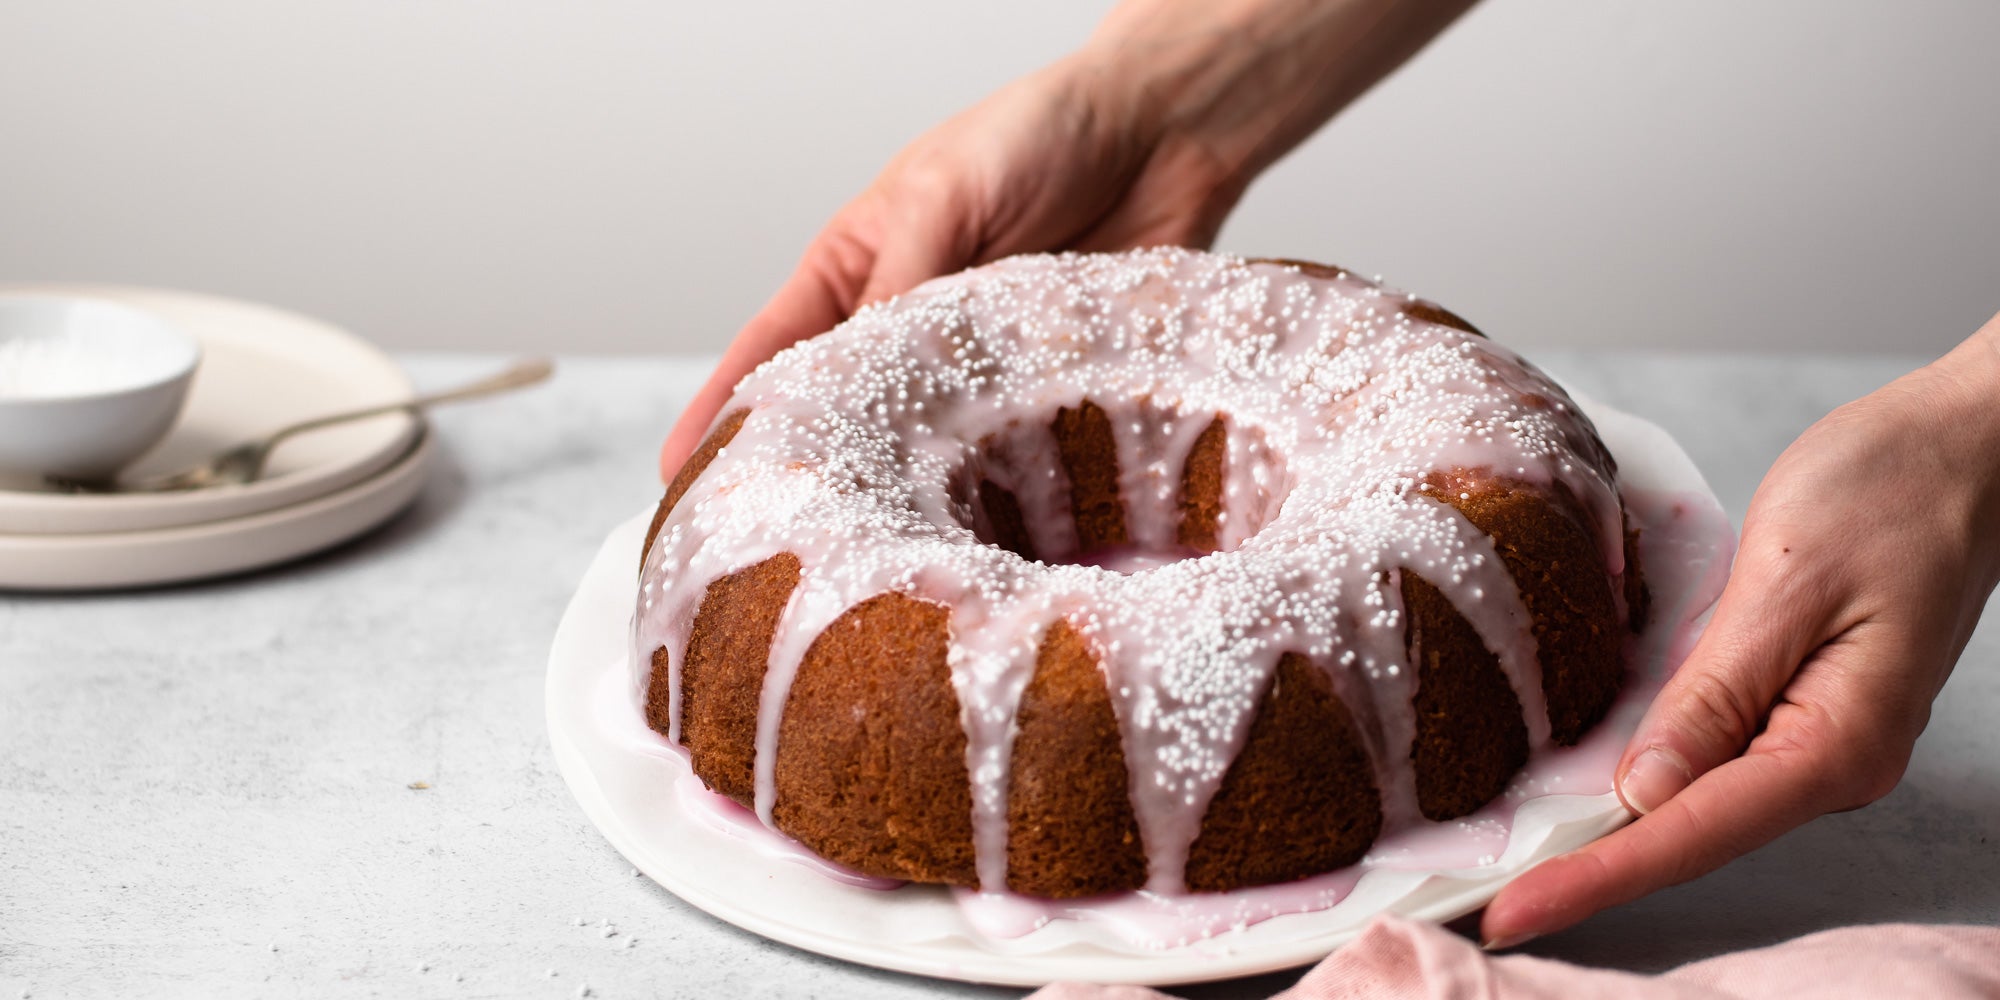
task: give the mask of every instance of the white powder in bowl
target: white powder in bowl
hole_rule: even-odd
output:
[[[100,346],[89,343],[90,338],[70,335],[23,337],[0,341],[0,396],[44,398],[87,394],[134,384],[144,380],[150,366],[134,364],[131,359],[106,354]]]
[[[185,370],[195,357],[190,342],[140,313],[106,303],[0,300],[0,399],[48,399],[81,396],[137,388]]]

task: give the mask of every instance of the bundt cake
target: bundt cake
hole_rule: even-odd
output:
[[[749,375],[661,502],[647,538],[634,631],[638,685],[649,726],[685,748],[700,780],[822,856],[872,875],[1063,898],[1129,890],[1214,891],[1297,879],[1355,863],[1384,830],[1466,815],[1496,797],[1537,746],[1572,743],[1607,711],[1624,674],[1624,633],[1641,622],[1644,601],[1609,454],[1560,387],[1445,309],[1326,266],[1160,249],[1116,255],[1019,256],[930,282],[781,354]]]

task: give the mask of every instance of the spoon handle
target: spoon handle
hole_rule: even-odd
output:
[[[554,370],[553,362],[546,358],[534,358],[518,362],[502,372],[457,388],[421,395],[404,401],[380,405],[321,417],[291,425],[272,434],[267,440],[271,446],[292,435],[333,425],[399,411],[417,412],[434,405],[471,399],[531,385],[547,379]]]

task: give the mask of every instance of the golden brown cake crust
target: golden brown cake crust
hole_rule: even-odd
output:
[[[1026,894],[1053,897],[1083,896],[1142,888],[1146,878],[1145,858],[1131,804],[1118,724],[1095,656],[1065,618],[1051,625],[1040,647],[1035,672],[1021,699],[1008,794],[1008,889]]]
[[[978,495],[996,535],[992,543],[1032,561],[1040,559],[1025,523],[1019,503],[1013,493],[987,479],[981,479]]]
[[[1600,543],[1581,504],[1559,481],[1544,489],[1499,478],[1484,470],[1453,470],[1433,475],[1426,480],[1479,529],[1493,536],[1497,551],[1513,577],[1533,622],[1552,737],[1558,744],[1572,745],[1607,712],[1623,680],[1622,633]]]
[[[677,473],[669,485],[650,524],[641,552],[642,570],[645,558],[665,521],[681,498],[714,459],[719,451],[726,446],[740,430],[750,411],[746,408],[739,408],[723,416],[716,426]]]
[[[1224,508],[1222,496],[1223,465],[1226,455],[1226,426],[1223,416],[1217,415],[1196,439],[1183,470],[1179,505],[1180,517],[1177,532],[1179,543],[1200,552],[1215,551],[1218,546],[1218,528]]]
[[[1286,653],[1280,660],[1245,743],[1204,815],[1201,833],[1190,848],[1185,879],[1191,891],[1213,891],[1293,880],[1340,868],[1359,860],[1380,831],[1381,811],[1369,761],[1356,736],[1351,719],[1322,670],[1297,653]]]
[[[1120,487],[1120,475],[1115,441],[1107,414],[1095,402],[1086,399],[1076,408],[1060,408],[1052,427],[1069,481],[1071,503],[1080,549],[1086,552],[1126,543],[1128,538]]]
[[[681,738],[691,755],[693,767],[711,789],[747,807],[753,805],[757,720],[768,654],[781,615],[800,577],[800,563],[791,553],[781,553],[711,584],[691,629],[681,679]],[[663,701],[668,685],[657,669],[649,697],[649,719],[657,731],[666,731],[650,710],[656,700]]]
[[[847,610],[813,641],[797,671],[779,724],[773,821],[812,850],[868,874],[923,882],[976,883],[965,738],[948,666],[949,609],[896,593],[884,593]]]
[[[1419,299],[1411,299],[1401,307],[1401,311],[1408,316],[1482,336],[1485,335],[1462,317],[1435,303]]]
[[[1420,811],[1432,821],[1452,819],[1474,812],[1500,793],[1528,757],[1528,736],[1520,705],[1497,658],[1443,593],[1416,573],[1405,571],[1400,582],[1406,613],[1406,640],[1419,682],[1414,696],[1416,728],[1411,751]]]
[[[1436,303],[1411,297],[1400,307],[1404,315],[1481,336],[1485,335],[1464,318]],[[1336,266],[1285,258],[1254,258],[1253,262],[1269,263],[1298,268],[1303,273],[1318,278],[1339,278],[1351,272]]]

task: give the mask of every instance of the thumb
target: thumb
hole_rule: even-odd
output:
[[[1626,807],[1640,816],[1658,809],[1704,773],[1741,755],[1762,727],[1772,707],[1804,659],[1819,643],[1827,615],[1824,603],[1798,584],[1800,575],[1765,558],[1745,554],[1739,560],[1702,637],[1647,710],[1618,766],[1616,788]],[[1787,549],[1778,559],[1796,556]]]

